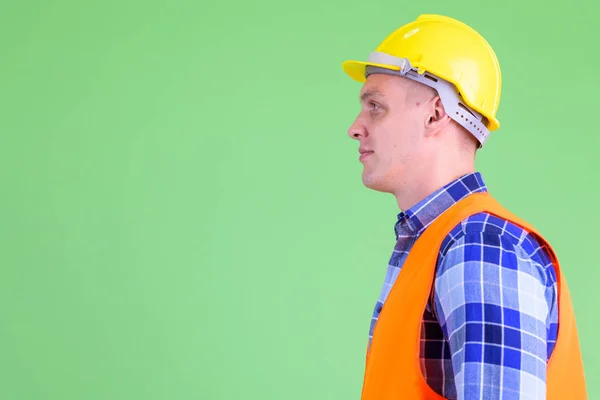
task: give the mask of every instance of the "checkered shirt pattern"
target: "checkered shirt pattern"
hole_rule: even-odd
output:
[[[465,400],[480,399],[545,399],[545,385],[546,365],[556,340],[558,321],[556,276],[547,250],[530,234],[514,224],[485,213],[479,213],[468,218],[455,227],[444,240],[439,250],[437,270],[434,285],[434,301],[424,309],[420,359],[422,373],[431,388],[445,398]],[[442,213],[456,202],[472,193],[488,191],[480,173],[474,172],[455,180],[400,214],[395,225],[396,243],[389,262],[382,290],[374,311],[369,334],[369,342],[383,305],[413,244],[426,228]]]

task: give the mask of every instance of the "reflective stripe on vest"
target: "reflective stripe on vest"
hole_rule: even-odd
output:
[[[384,305],[373,332],[373,336],[367,355],[361,400],[395,400],[399,399],[424,400],[444,399],[430,388],[423,377],[420,367],[420,338],[423,313],[430,295],[435,273],[438,251],[446,235],[465,218],[480,212],[486,212],[511,222],[536,235],[541,242],[547,246],[556,271],[558,290],[559,323],[557,341],[547,367],[546,398],[552,400],[587,400],[584,372],[577,329],[568,288],[554,250],[535,228],[506,210],[488,192],[471,194],[451,207],[431,224],[414,244]]]

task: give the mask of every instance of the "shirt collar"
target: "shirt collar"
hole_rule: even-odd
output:
[[[398,214],[395,226],[395,231],[396,237],[401,236],[411,236],[420,234],[440,215],[454,204],[473,193],[488,191],[480,172],[474,172],[462,176],[444,186],[420,201],[409,209]]]

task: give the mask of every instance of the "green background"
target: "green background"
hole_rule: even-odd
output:
[[[591,399],[600,397],[598,331],[596,307],[599,302],[597,253],[599,179],[597,116],[599,8],[592,0],[552,6],[546,1],[457,2],[339,1],[116,1],[3,1],[0,5],[1,250],[0,259],[0,399],[353,399],[359,398],[368,326],[394,243],[393,226],[398,210],[394,198],[362,187],[356,143],[345,135],[357,112],[360,85],[343,75],[340,63],[347,58],[365,58],[390,31],[424,13],[445,14],[463,20],[481,32],[494,47],[501,63],[504,84],[499,116],[502,125],[479,155],[477,164],[493,194],[509,208],[538,227],[554,244],[569,282],[577,315]]]

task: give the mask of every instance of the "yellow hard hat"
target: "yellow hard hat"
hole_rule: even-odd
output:
[[[498,129],[500,124],[496,117],[501,93],[501,73],[499,63],[495,53],[486,40],[471,27],[460,21],[446,16],[426,14],[392,32],[369,56],[367,61],[345,61],[342,65],[345,72],[356,81],[365,82],[370,73],[384,73],[404,76],[432,87],[436,89],[448,114],[477,137],[482,146],[490,132]]]

